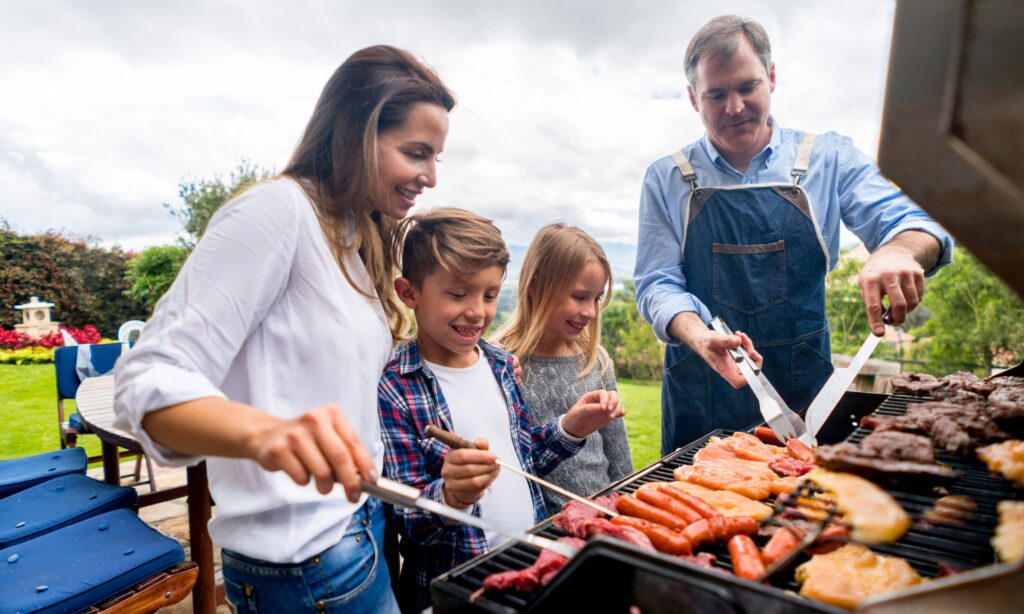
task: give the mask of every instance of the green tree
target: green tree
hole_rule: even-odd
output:
[[[179,195],[182,201],[180,205],[163,204],[169,213],[180,220],[186,235],[182,240],[185,246],[190,249],[194,247],[202,237],[209,222],[215,212],[225,203],[251,185],[271,176],[271,172],[242,160],[226,181],[221,175],[215,175],[213,179],[183,180],[179,185]]]
[[[94,238],[70,238],[54,232],[31,235],[20,235],[5,224],[0,223],[0,326],[10,327],[21,321],[13,306],[27,301],[34,295],[55,304],[54,318],[69,328],[80,328],[89,324],[96,326],[105,337],[115,334],[119,324],[142,314],[144,307],[123,292],[129,287],[123,276],[125,262],[131,256],[118,248],[107,249],[100,247]]]
[[[190,252],[186,247],[177,245],[150,247],[126,263],[125,278],[131,286],[124,293],[145,305],[147,313],[151,313],[155,304],[171,285]]]
[[[623,289],[615,293],[611,302],[602,312],[602,344],[608,352],[615,366],[617,376],[638,379],[651,380],[660,378],[663,366],[664,345],[658,340],[650,326],[640,314],[636,306],[634,285],[631,280],[626,282]]]
[[[955,250],[954,261],[930,280],[923,302],[930,312],[930,320],[911,332],[919,337],[933,371],[939,373],[971,366],[981,375],[994,363],[1017,362],[1024,353],[1024,305],[1020,298],[963,248]]]
[[[830,329],[832,353],[851,355],[856,352],[870,331],[867,320],[865,308],[856,279],[861,267],[861,263],[851,258],[842,259],[826,278],[826,313]]]

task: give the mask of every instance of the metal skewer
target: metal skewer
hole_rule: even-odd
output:
[[[536,483],[573,500],[582,503],[611,517],[618,517],[620,514],[593,501],[571,492],[543,479],[522,470],[499,459],[496,459],[497,464],[506,469]],[[440,441],[454,449],[466,448],[473,449],[477,448],[474,443],[460,436],[433,425],[428,425],[424,431],[427,435]]]
[[[418,489],[384,478],[378,478],[377,483],[363,483],[361,490],[385,502],[402,507],[423,509],[439,515],[485,531],[492,531],[509,539],[543,549],[549,550],[570,558],[578,552],[577,548],[568,544],[524,532],[510,531],[498,528],[473,515],[422,496]]]

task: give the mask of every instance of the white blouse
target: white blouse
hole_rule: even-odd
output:
[[[205,397],[221,397],[244,403],[287,419],[329,402],[341,408],[380,469],[383,455],[377,408],[377,382],[391,354],[391,335],[380,303],[357,292],[340,271],[307,196],[294,180],[280,179],[255,186],[219,209],[169,291],[160,299],[140,341],[118,361],[115,371],[117,426],[133,434],[156,462],[165,465],[191,465],[207,459],[210,491],[217,505],[210,526],[211,538],[221,546],[250,557],[278,563],[300,562],[338,543],[357,505],[348,502],[339,484],[326,496],[317,492],[314,484],[298,486],[283,472],[266,472],[254,461],[212,457],[206,459],[181,455],[153,442],[140,425],[146,412]],[[357,254],[349,253],[345,265],[356,284],[371,290],[368,274]]]

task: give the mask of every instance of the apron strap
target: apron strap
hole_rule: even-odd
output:
[[[813,145],[817,137],[815,134],[805,134],[800,142],[791,175],[793,176],[793,184],[798,185],[801,178],[807,175]]]
[[[677,151],[672,154],[672,157],[680,171],[683,179],[691,184],[691,190],[696,190],[696,174],[685,155],[681,151]]]

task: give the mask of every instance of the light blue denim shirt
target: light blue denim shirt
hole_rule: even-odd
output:
[[[799,182],[809,196],[829,256],[830,268],[835,266],[839,256],[841,222],[860,239],[871,253],[904,230],[920,230],[933,235],[941,244],[940,259],[928,276],[952,260],[953,244],[951,236],[881,174],[875,162],[854,147],[850,138],[831,132],[819,136],[814,144],[808,174]],[[656,161],[647,169],[640,201],[638,241],[634,278],[639,312],[650,322],[658,338],[673,345],[680,342],[668,336],[667,327],[674,316],[682,312],[696,312],[709,324],[712,316],[707,307],[688,290],[682,267],[683,212],[691,191],[690,184],[684,180],[670,155]],[[791,172],[803,132],[783,128],[770,118],[773,129],[769,144],[753,158],[745,174],[739,172],[720,155],[707,135],[682,149],[697,175],[697,187],[747,184],[792,183]]]

